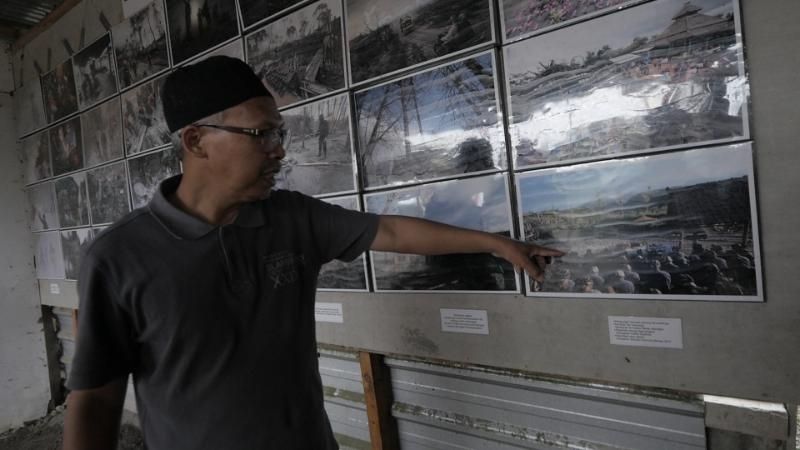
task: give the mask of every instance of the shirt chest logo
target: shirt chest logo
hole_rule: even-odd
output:
[[[305,259],[303,254],[296,254],[286,251],[282,251],[262,256],[262,263],[267,277],[272,283],[273,288],[276,288],[297,282],[299,280],[301,271],[305,264]]]

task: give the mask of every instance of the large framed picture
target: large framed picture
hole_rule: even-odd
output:
[[[360,83],[378,77],[414,67],[455,53],[469,50],[493,42],[494,30],[494,13],[491,0],[432,0],[415,2],[386,0],[345,0],[351,83]]]
[[[762,301],[761,272],[751,147],[746,143],[532,171],[517,175],[520,225],[526,239],[567,252],[548,268],[543,283],[528,281],[528,295],[555,297],[603,297],[632,299]]]
[[[166,0],[169,29],[170,45],[173,63],[179,63],[214,47],[238,35],[238,22],[235,2],[228,0],[208,0],[200,1]]]
[[[116,97],[82,114],[81,119],[85,167],[92,167],[116,159],[123,158],[122,127],[120,97]]]
[[[181,171],[180,161],[176,152],[169,148],[159,151],[150,153],[127,160],[128,165],[132,202],[132,207],[135,209],[145,206],[152,198],[156,192],[161,181],[172,176],[179,174]]]
[[[320,270],[317,285],[318,290],[323,291],[367,291],[367,275],[366,256],[363,254],[352,261],[348,262],[333,260],[323,265]],[[360,210],[358,196],[353,195],[345,197],[331,198],[324,199],[324,201],[347,209],[356,210]]]
[[[504,48],[509,101],[510,133],[517,168],[598,159],[620,153],[645,153],[651,151],[730,142],[749,138],[748,119],[748,85],[744,71],[738,4],[735,0],[700,0],[690,3],[679,0],[656,0],[510,45]]]
[[[239,4],[240,8],[243,27],[247,28],[257,24],[263,21],[267,21],[282,12],[296,5],[309,2],[306,0],[279,0],[275,1],[265,0],[239,0]]]
[[[96,168],[87,172],[88,189],[90,200],[92,225],[99,225],[112,223],[119,219],[130,211],[130,207],[127,175],[124,160],[116,163]]]
[[[507,179],[506,173],[440,182],[365,195],[366,212],[419,217],[465,228],[474,229],[511,237],[513,229]],[[371,252],[373,282],[376,291],[399,291],[496,292],[519,293],[517,277],[511,264],[500,258],[487,254],[468,254],[433,256],[425,256],[378,252]]]
[[[65,280],[77,280],[79,275],[81,256],[84,249],[91,241],[93,237],[93,230],[90,228],[81,228],[77,229],[61,231],[61,243],[64,260]]]
[[[84,156],[82,146],[82,133],[80,119],[81,118],[77,116],[55,127],[48,130],[49,134],[49,139],[52,161],[53,175],[56,176],[82,169],[84,166]]]
[[[86,172],[78,172],[78,173],[55,180],[55,188],[59,223],[61,228],[70,228],[90,225],[90,220],[89,213],[90,209],[86,178]]]
[[[44,127],[47,122],[45,115],[44,102],[42,94],[42,87],[39,77],[25,81],[24,84],[14,91],[14,109],[17,113],[17,137],[23,137]]]
[[[72,59],[69,59],[58,65],[52,70],[41,77],[41,81],[43,97],[45,108],[45,113],[48,124],[52,123],[78,111],[77,95],[72,63]]]
[[[123,140],[126,154],[130,155],[142,152],[171,143],[171,136],[164,116],[160,93],[165,77],[160,77],[138,86],[122,94],[121,98],[122,108]]]
[[[355,163],[350,135],[350,103],[346,93],[282,111],[282,115],[288,134],[285,145],[286,156],[282,162],[282,168],[276,178],[276,188],[300,191],[308,195],[319,195],[351,192],[356,189]]]
[[[36,273],[37,279],[44,279],[57,280],[65,278],[65,272],[63,255],[59,230],[49,232],[35,233],[36,245],[36,253],[35,257]]]
[[[59,228],[58,213],[56,206],[56,200],[55,187],[53,182],[46,182],[29,188],[28,195],[30,210],[31,230],[33,232],[51,230]]]
[[[163,0],[155,0],[146,7],[124,21],[112,28],[113,45],[116,58],[120,88],[124,89],[136,84],[169,68],[169,63],[166,34],[166,24]]]
[[[94,42],[77,53],[73,59],[73,66],[77,85],[78,103],[81,110],[85,109],[104,100],[117,92],[117,80],[116,69],[110,35],[105,34]]]
[[[321,0],[279,19],[246,36],[245,40],[246,60],[253,68],[275,99],[279,107],[287,106],[302,100],[313,98],[345,87],[344,64],[344,45],[342,35],[342,9],[340,1],[330,0]]]
[[[245,60],[243,42],[240,38],[233,41],[209,52],[192,59],[188,60],[180,65],[190,65],[215,56],[226,56],[238,59],[243,61]]]
[[[25,164],[25,181],[27,185],[52,176],[52,168],[51,157],[49,147],[49,133],[46,131],[41,131],[22,140],[22,151]]]
[[[358,136],[358,153],[363,169],[362,179],[366,188],[434,180],[463,174],[501,170],[507,168],[507,158],[504,129],[495,74],[496,63],[492,51],[461,60],[359,92],[355,95]]]

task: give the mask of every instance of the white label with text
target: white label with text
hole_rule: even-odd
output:
[[[60,288],[58,284],[56,283],[50,283],[50,293],[54,295],[60,295]]]
[[[488,319],[487,310],[447,309],[440,309],[442,331],[448,332],[489,335]]]
[[[620,316],[608,316],[610,343],[614,345],[672,348],[683,349],[682,337],[682,320],[678,318],[663,318]]]
[[[340,303],[331,303],[317,302],[315,305],[315,318],[317,322],[344,323],[342,304]]]

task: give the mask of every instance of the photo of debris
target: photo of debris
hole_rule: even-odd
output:
[[[521,228],[526,240],[565,251],[566,255],[556,259],[546,273],[544,283],[527,281],[531,295],[674,299],[699,300],[761,301],[760,262],[751,148],[748,143],[533,171],[517,176]]]
[[[117,82],[116,69],[110,35],[106,34],[76,54],[73,59],[73,64],[77,86],[78,102],[80,109],[85,109],[109,97],[117,92]]]
[[[116,159],[123,158],[122,130],[120,104],[120,98],[116,97],[88,111],[81,116],[84,154],[86,167],[92,167]]]
[[[519,39],[532,34],[544,31],[558,25],[565,25],[577,19],[585,19],[592,16],[629,5],[637,1],[627,0],[574,0],[570,1],[554,0],[501,0],[501,5],[504,30],[504,36],[506,40]]]
[[[318,290],[326,291],[328,290],[367,291],[366,266],[365,254],[362,254],[354,260],[350,262],[345,262],[337,260],[333,260],[323,265],[319,273],[317,285]],[[329,198],[324,200],[325,202],[339,206],[347,209],[356,210],[360,210],[357,196],[347,196],[349,197]]]
[[[82,146],[82,137],[80,117],[75,117],[55,127],[48,130],[51,156],[52,160],[53,175],[56,176],[78,170],[84,168],[84,158]]]
[[[91,241],[93,237],[93,232],[91,228],[82,228],[64,231],[61,231],[61,243],[64,260],[65,280],[77,280],[79,274],[81,257],[85,248]]]
[[[52,176],[52,169],[51,158],[49,148],[49,132],[43,131],[22,140],[22,151],[25,163],[25,181],[27,185],[35,182]]]
[[[63,254],[61,244],[61,240],[59,231],[53,231],[35,234],[36,244],[36,249],[35,262],[37,279],[45,279],[56,280],[65,278],[65,272]]]
[[[88,189],[91,205],[91,213],[92,225],[110,224],[119,219],[130,211],[128,187],[128,181],[124,162],[119,162],[91,170],[87,172]]]
[[[169,64],[166,35],[166,24],[163,1],[157,0],[126,20],[112,28],[113,43],[119,77],[120,88],[124,89],[144,80],[168,68]]]
[[[492,53],[484,54],[459,61],[357,93],[355,97],[358,129],[358,153],[362,163],[364,185],[369,188],[430,180],[470,173],[504,169],[507,165],[505,138],[494,73],[494,59]]]
[[[56,200],[55,187],[53,182],[47,182],[32,187],[27,191],[28,195],[30,211],[31,231],[35,232],[55,229],[59,228],[58,213],[56,206]]]
[[[247,62],[250,64],[274,97],[278,106],[283,107],[302,100],[311,98],[345,87],[341,2],[330,0],[321,0],[279,19],[248,35],[245,40]]]
[[[173,63],[179,63],[228,40],[238,35],[238,23],[235,2],[228,0],[166,0],[169,27],[170,45]]]
[[[400,215],[418,217],[461,227],[489,232],[511,237],[512,233],[511,210],[507,182],[505,173],[479,177],[433,183],[391,191],[365,195],[366,211],[370,213]],[[378,291],[403,291],[408,290],[441,291],[518,292],[517,278],[512,266],[504,260],[488,254],[469,254],[430,256],[377,252],[371,252],[374,287]]]
[[[385,0],[346,0],[347,30],[352,82],[358,83],[493,41],[493,14],[491,2],[484,0],[432,0],[412,2]]]
[[[29,134],[45,126],[47,122],[45,115],[44,104],[40,79],[37,77],[26,81],[25,80],[24,84],[14,91],[14,107],[17,114],[17,137],[21,137]]]
[[[288,132],[284,147],[286,155],[282,162],[282,167],[276,178],[276,188],[299,191],[309,195],[317,195],[347,192],[356,190],[355,177],[355,167],[351,145],[348,95],[344,94],[294,108],[282,111],[285,127]]]
[[[42,92],[47,123],[49,124],[78,111],[77,95],[72,63],[71,59],[68,60],[58,65],[51,71],[41,77]]]
[[[132,203],[134,209],[146,206],[156,192],[161,181],[165,179],[178,174],[181,172],[180,161],[176,152],[169,148],[167,149],[127,160],[129,169]]]
[[[55,181],[55,189],[59,222],[61,228],[67,228],[85,226],[89,225],[89,198],[87,189],[86,172],[79,172],[79,173],[59,179]]]
[[[161,77],[138,86],[122,94],[121,98],[122,108],[123,140],[126,154],[131,155],[171,143],[171,136],[164,117],[160,94],[161,87],[165,77]]]
[[[609,155],[697,145],[703,143],[720,143],[748,138],[747,117],[748,84],[744,73],[741,44],[738,39],[738,13],[733,0],[656,0],[505,47],[505,57],[511,124],[510,130],[517,168],[558,162],[597,159]]]

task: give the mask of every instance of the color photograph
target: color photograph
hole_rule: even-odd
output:
[[[238,25],[235,2],[228,0],[166,0],[169,28],[170,46],[172,54],[173,63],[179,63],[201,53],[238,35]]]
[[[58,213],[56,206],[56,200],[55,187],[53,182],[47,182],[32,187],[27,191],[28,195],[30,211],[31,231],[35,232],[55,229],[59,228]]]
[[[166,23],[163,4],[163,0],[156,0],[139,12],[112,28],[113,43],[119,75],[120,88],[124,89],[142,81],[168,68],[169,64],[166,34]]]
[[[45,130],[22,140],[21,144],[25,167],[25,181],[27,185],[52,176],[52,168],[51,157],[49,147],[49,133]]]
[[[151,153],[127,160],[129,170],[132,202],[132,207],[135,209],[145,206],[152,198],[156,192],[161,181],[181,172],[180,162],[176,152],[169,148]]]
[[[86,167],[93,167],[106,162],[123,157],[122,128],[121,120],[120,99],[116,97],[81,115],[84,154]]]
[[[68,60],[58,65],[51,71],[45,74],[41,78],[42,91],[47,122],[49,124],[78,111],[77,95],[72,63],[71,59]]]
[[[79,172],[79,173],[56,180],[55,185],[59,223],[61,228],[69,228],[90,225],[89,214],[90,209],[86,178],[86,172]]]
[[[87,175],[89,196],[91,200],[91,211],[92,225],[110,224],[119,219],[130,211],[130,206],[128,188],[128,181],[124,161],[104,166],[88,171]]]
[[[346,262],[337,260],[333,260],[327,263],[322,266],[319,275],[317,285],[318,290],[325,291],[367,291],[366,266],[365,254],[363,254],[350,262]],[[347,196],[349,197],[332,198],[324,199],[325,202],[348,209],[355,210],[360,210],[357,196]]]
[[[80,109],[85,109],[109,97],[117,92],[117,82],[116,69],[110,35],[106,34],[76,54],[73,59],[73,64],[77,86],[78,102]]]
[[[122,106],[123,141],[126,155],[130,155],[142,152],[171,143],[171,135],[167,126],[160,97],[160,90],[165,77],[161,77],[139,86],[122,94],[121,98]]]
[[[84,168],[84,156],[82,146],[82,136],[80,118],[75,117],[55,127],[48,130],[49,134],[49,140],[53,171],[53,175],[57,176]]]

